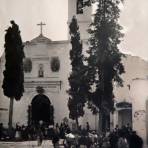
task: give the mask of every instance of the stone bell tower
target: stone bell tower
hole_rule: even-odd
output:
[[[87,7],[87,5],[84,9],[83,7],[83,3],[78,0],[68,0],[68,25],[69,27],[69,23],[70,23],[73,16],[75,15],[78,21],[79,28],[81,36],[81,39],[84,40],[88,39],[89,37],[87,30],[91,22],[92,7],[91,9],[91,7]],[[84,1],[86,0],[82,0]],[[69,28],[68,29],[69,31]],[[69,37],[68,38],[69,40]]]

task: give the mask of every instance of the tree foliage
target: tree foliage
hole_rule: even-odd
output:
[[[75,16],[72,18],[72,22],[71,22],[69,27],[70,31],[71,41],[72,48],[70,51],[70,57],[71,61],[72,71],[70,75],[68,80],[69,80],[70,89],[68,91],[69,97],[70,95],[68,102],[69,113],[69,117],[74,120],[75,119],[76,121],[79,117],[84,115],[84,111],[83,108],[86,101],[85,98],[86,85],[85,84],[85,76],[84,78],[85,72],[85,66],[83,63],[84,57],[82,54],[82,43],[80,39],[79,26],[78,26],[76,17]]]
[[[24,56],[22,39],[21,38],[19,29],[17,25],[13,22],[15,21],[11,21],[12,25],[12,27],[10,27],[6,30],[5,39],[5,46],[4,44],[5,50],[5,61],[6,59],[5,65],[5,69],[3,73],[4,74],[4,78],[2,88],[3,86],[4,95],[10,98],[14,98],[19,101],[24,91],[24,87],[23,84],[24,80],[23,67],[23,60]]]
[[[120,14],[119,4],[121,0],[98,0],[96,13],[94,15],[94,19],[91,25],[90,26],[89,33],[91,36],[89,40],[90,46],[89,50],[88,51],[89,57],[86,59],[88,64],[88,74],[87,76],[89,80],[89,85],[94,87],[95,88],[93,92],[92,93],[90,89],[89,91],[89,101],[97,107],[100,111],[104,113],[108,113],[114,109],[114,104],[113,83],[115,82],[122,86],[122,83],[121,74],[124,73],[124,67],[121,61],[124,56],[119,50],[119,45],[123,36],[121,32],[122,28],[119,24],[118,21]],[[92,108],[94,107],[92,104]]]

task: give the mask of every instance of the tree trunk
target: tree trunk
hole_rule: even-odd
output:
[[[78,118],[76,118],[76,123],[77,129],[78,131],[79,125]]]
[[[101,111],[99,111],[99,133],[102,133],[102,116],[103,116]]]
[[[105,114],[100,111],[99,114],[99,132],[106,132],[106,130],[110,129],[110,115],[107,115]]]
[[[13,108],[14,98],[12,96],[10,99],[9,113],[9,121],[8,126],[9,124],[9,129],[12,129],[12,125],[13,117]]]

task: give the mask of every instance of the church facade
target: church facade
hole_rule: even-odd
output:
[[[20,101],[14,101],[13,124],[19,123],[22,124],[27,124],[33,120],[37,120],[39,116],[43,116],[38,110],[38,108],[41,108],[42,112],[48,112],[49,107],[49,122],[56,122],[60,123],[64,118],[69,116],[69,113],[67,105],[68,99],[69,97],[67,93],[68,87],[69,89],[68,79],[71,69],[70,61],[69,56],[69,52],[71,48],[69,37],[67,41],[53,41],[43,35],[42,30],[40,35],[30,41],[25,42],[24,45],[25,58],[24,61],[24,71],[25,81],[24,83],[25,91]],[[128,123],[132,126],[138,128],[140,131],[141,127],[137,127],[135,123],[140,123],[140,121],[137,122],[135,114],[137,110],[145,110],[144,119],[146,121],[146,107],[147,94],[144,96],[140,95],[140,97],[134,96],[136,95],[138,84],[134,82],[138,79],[142,79],[147,82],[146,78],[148,74],[148,62],[143,60],[138,57],[127,55],[126,54],[126,58],[123,58],[123,64],[125,67],[125,73],[122,75],[124,83],[122,88],[115,85],[114,84],[115,103],[115,112],[111,114],[110,127],[113,128],[118,124],[120,127]],[[83,42],[83,47],[85,50],[89,48],[88,45],[87,40],[89,36],[87,32],[88,27],[91,21],[91,8],[80,9],[81,7],[77,0],[68,0],[68,24],[69,24],[73,15],[77,17],[81,35],[81,38]],[[2,88],[0,90],[0,122],[3,122],[6,127],[8,123],[9,103],[9,98],[4,97]],[[80,119],[80,125],[85,126],[86,122],[89,122],[92,129],[98,129],[98,115],[93,115],[86,107],[84,117]],[[2,85],[3,77],[3,72],[5,63],[5,59],[3,54],[0,63],[0,85]],[[141,98],[143,104],[141,109],[137,109],[139,108],[137,101],[135,104],[133,100]],[[142,130],[146,132],[147,126],[144,123],[144,127]],[[42,97],[40,97],[39,91],[44,91]],[[142,88],[138,88],[142,93],[143,87]],[[32,112],[37,112],[38,117]],[[148,133],[144,133],[145,134],[145,138]]]
[[[64,58],[69,56],[68,48],[69,44],[65,41],[53,42],[49,39],[40,34],[38,37],[30,41],[25,43],[24,52],[25,52],[24,67],[24,74],[25,80],[24,85],[25,91],[22,98],[21,97],[21,101],[14,102],[14,112],[13,119],[15,123],[19,122],[25,124],[27,124],[29,117],[28,118],[29,112],[29,107],[30,105],[31,107],[33,98],[38,95],[37,90],[39,87],[44,89],[44,94],[48,97],[50,102],[52,106],[57,106],[57,108],[54,107],[54,117],[56,122],[60,122],[62,119],[62,117],[67,116],[68,111],[67,107],[67,103],[66,100],[68,99],[67,96],[66,90],[68,89],[68,80],[67,82],[68,72],[69,62]],[[9,105],[9,100],[5,96],[4,101],[3,108],[9,108],[8,103]],[[2,118],[4,122],[8,121],[8,119],[4,119],[5,117]],[[2,61],[2,68],[1,70],[3,71],[4,66]],[[9,118],[8,117],[5,113],[6,118]],[[3,56],[2,59],[4,59]],[[0,93],[3,94],[3,92]]]
[[[43,35],[42,30],[42,26],[46,24],[40,23],[41,29],[40,35],[30,41],[26,41],[24,44],[25,59],[24,60],[24,86],[25,90],[23,96],[20,101],[14,101],[13,118],[13,125],[15,126],[16,123],[27,125],[29,123],[38,120],[43,120],[49,116],[48,124],[56,123],[60,123],[65,117],[68,118],[69,114],[67,104],[69,96],[68,97],[67,91],[69,88],[68,79],[70,72],[71,68],[70,64],[69,53],[71,46],[69,39],[64,41],[53,41]],[[88,8],[82,12],[80,5],[77,1],[69,1],[68,6],[68,26],[74,14],[78,19],[81,34],[81,38],[84,42],[83,46],[88,48],[87,43],[88,35],[86,31],[90,23],[91,19],[91,8]],[[4,126],[8,126],[9,103],[10,99],[3,95],[3,91],[4,90],[0,89],[0,97],[1,101],[0,106],[0,121],[3,122]],[[80,119],[80,123],[85,124],[89,120],[91,121],[93,129],[98,127],[96,126],[97,121],[96,116],[90,116],[91,112],[88,110],[84,116],[85,117]],[[5,66],[5,58],[4,53],[1,58],[0,67],[0,83],[2,86],[3,77],[3,73]],[[44,91],[42,95],[38,91]]]

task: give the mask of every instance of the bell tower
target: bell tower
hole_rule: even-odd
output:
[[[70,23],[73,16],[75,15],[78,21],[79,28],[81,36],[82,41],[83,40],[87,40],[89,38],[89,34],[88,34],[87,30],[91,22],[92,7],[91,9],[91,7],[87,7],[87,5],[84,9],[83,6],[83,2],[82,2],[78,0],[68,0],[68,27]],[[69,36],[68,34],[68,38],[69,40]],[[69,31],[69,28],[68,29]]]

